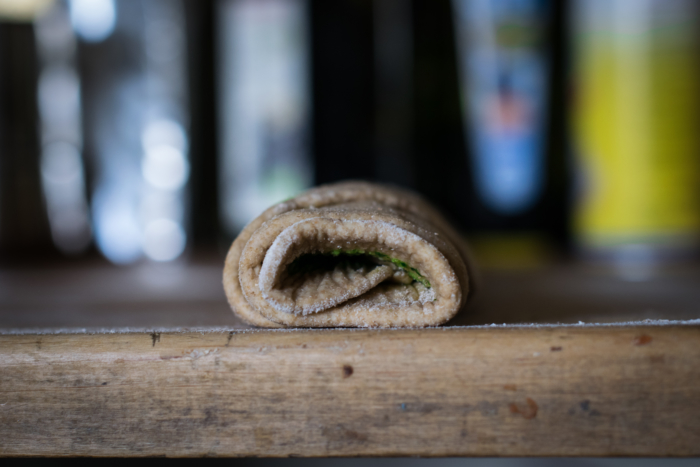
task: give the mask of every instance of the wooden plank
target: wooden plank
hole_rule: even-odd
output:
[[[700,456],[700,325],[668,326],[643,326],[450,328],[418,330],[346,330],[174,333],[0,335],[0,455],[101,456],[356,456],[414,455],[427,456],[648,456]]]

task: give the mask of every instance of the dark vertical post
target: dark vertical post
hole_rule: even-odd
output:
[[[557,246],[565,251],[571,251],[571,228],[570,223],[572,200],[572,176],[569,120],[570,110],[570,82],[569,73],[570,67],[569,0],[553,1],[552,22],[549,33],[549,43],[551,62],[547,158],[546,174],[547,182],[545,189],[542,214],[542,223],[548,234]]]
[[[453,21],[450,0],[414,0],[415,89],[416,163],[416,188],[446,212],[462,227],[470,226],[470,200],[474,199],[471,178],[467,169],[467,163],[462,126]]]
[[[413,37],[412,2],[404,0],[374,0],[374,59],[375,81],[375,177],[378,181],[387,182],[413,188],[415,173],[414,167],[413,136],[414,123],[413,106],[413,74],[414,70],[413,55]]]
[[[53,251],[46,212],[42,197],[40,181],[38,127],[37,90],[38,69],[33,25],[21,23],[1,23],[0,28],[0,228],[0,257],[4,260],[23,259]]]
[[[217,166],[218,144],[216,117],[217,113],[216,50],[215,0],[205,0],[197,2],[185,2],[186,20],[188,43],[188,64],[189,80],[191,149],[190,153],[191,173],[190,189],[192,204],[192,231],[194,244],[209,247],[216,245],[220,232],[218,204],[218,183]]]
[[[316,165],[315,177],[317,185],[343,179],[372,179],[374,174],[373,151],[374,145],[374,110],[373,33],[372,4],[369,0],[355,1],[343,0],[339,1],[311,0],[313,112],[313,149]]]

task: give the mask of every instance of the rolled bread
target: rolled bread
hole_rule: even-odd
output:
[[[440,325],[452,318],[464,307],[470,292],[470,273],[473,269],[466,246],[456,232],[432,206],[416,194],[405,190],[364,182],[343,182],[318,187],[268,209],[246,226],[233,243],[226,258],[223,281],[226,294],[234,313],[247,323],[263,327],[420,327]]]

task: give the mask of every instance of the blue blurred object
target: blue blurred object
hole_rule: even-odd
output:
[[[70,14],[70,19],[76,33],[84,40],[88,42],[99,42],[106,39],[114,31],[116,22],[116,6],[114,0],[69,0]]]
[[[471,142],[473,171],[477,193],[488,207],[501,214],[512,215],[521,213],[534,206],[543,190],[544,174],[545,115],[548,62],[543,45],[543,38],[550,8],[546,0],[453,0],[456,22],[462,98],[468,137]]]
[[[86,146],[94,164],[94,189],[92,199],[92,211],[97,247],[111,262],[130,263],[144,256],[155,261],[172,261],[186,250],[189,216],[187,197],[190,167],[189,150],[185,27],[184,8],[182,1],[164,0],[145,0],[138,2],[117,2],[113,29],[108,20],[109,0],[94,3],[75,0],[71,4],[71,17],[74,30],[83,40],[80,50],[85,62],[83,86],[85,91]],[[83,9],[97,8],[96,12],[79,12]]]

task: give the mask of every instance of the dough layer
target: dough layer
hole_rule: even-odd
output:
[[[362,182],[345,182],[312,189],[291,200],[271,207],[248,225],[234,242],[227,256],[224,272],[224,288],[234,312],[249,324],[266,327],[414,327],[439,325],[453,317],[464,305],[470,289],[467,248],[448,224],[430,205],[415,194],[403,190]]]

